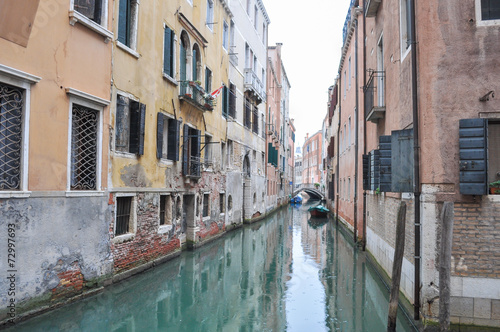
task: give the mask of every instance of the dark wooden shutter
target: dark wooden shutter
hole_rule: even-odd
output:
[[[413,129],[408,129],[404,130],[392,131],[391,136],[391,192],[414,192],[414,180],[414,152]]]
[[[370,190],[370,179],[369,174],[370,176],[369,168],[370,156],[368,155],[363,154],[362,156],[363,170],[363,190]]]
[[[385,136],[379,136],[380,168],[380,183],[379,187],[381,192],[391,192],[391,135]]]
[[[179,161],[179,147],[180,131],[180,127],[181,121],[176,120],[172,119],[168,119],[168,139],[167,158],[174,161]]]
[[[129,133],[130,129],[130,123],[128,111],[128,98],[118,95],[117,98],[117,104],[115,124],[115,150],[120,151],[128,152]]]
[[[181,43],[180,54],[180,79],[181,81],[185,81],[186,79],[186,50],[183,43]],[[181,88],[184,88],[185,91],[185,86],[181,84]]]
[[[369,161],[370,166],[369,173],[370,182],[369,185],[371,190],[377,190],[377,188],[380,188],[380,151],[378,150],[372,150],[369,155],[370,156]]]
[[[459,176],[460,188],[460,193],[468,195],[486,195],[488,189],[487,180],[487,119],[463,119],[459,121],[459,166],[460,172]]]
[[[224,84],[223,88],[222,97],[222,112],[223,116],[227,118],[228,114],[228,89]]]
[[[481,0],[481,15],[482,20],[492,20],[499,19],[500,17],[500,1],[496,0]]]
[[[196,158],[195,168],[194,171],[194,175],[199,176],[200,176],[201,172],[201,131],[199,130],[195,130],[195,133],[196,137],[193,141],[194,155]]]
[[[140,109],[139,136],[139,147],[138,152],[139,156],[144,154],[144,149],[145,129],[145,125],[146,105],[144,104],[140,104]]]
[[[164,73],[170,76],[171,77],[173,77],[173,60],[172,55],[173,51],[173,32],[170,28],[166,27],[165,26],[164,35]]]
[[[183,137],[182,154],[183,152],[182,161],[182,169],[183,175],[188,175],[188,167],[189,155],[188,157],[189,149],[189,127],[185,124],[184,123],[183,130]]]
[[[228,112],[230,117],[235,118],[236,116],[236,87],[234,84],[230,83],[229,94],[229,108]]]
[[[134,101],[130,101],[129,105],[130,105],[130,122],[129,145],[129,153],[139,154],[140,136],[140,103]]]
[[[160,112],[158,112],[157,115],[157,148],[156,155],[159,160],[163,157],[163,144],[164,126],[164,122],[169,120]]]
[[[272,152],[273,146],[272,148],[272,143],[268,143],[268,157],[267,161],[268,163],[272,163]]]
[[[119,7],[118,30],[118,41],[125,45],[130,46],[130,39],[129,35],[130,29],[130,0],[119,0]]]
[[[197,50],[198,49],[194,48],[192,50],[192,80],[194,81],[198,80],[198,75],[197,58]]]

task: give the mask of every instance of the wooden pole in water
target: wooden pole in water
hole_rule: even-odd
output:
[[[440,331],[448,331],[450,324],[450,294],[451,272],[451,256],[453,235],[454,209],[454,204],[451,202],[444,202],[443,209],[441,215],[442,227],[441,250],[440,255],[439,278],[439,287],[440,291],[439,298],[439,315]]]
[[[392,282],[389,305],[387,332],[396,332],[396,323],[398,304],[399,291],[401,274],[404,251],[405,237],[406,208],[406,202],[401,202],[399,206],[396,229],[396,241],[392,277]]]

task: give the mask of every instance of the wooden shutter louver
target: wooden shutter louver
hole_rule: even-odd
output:
[[[462,119],[459,123],[459,185],[461,194],[470,195],[484,195],[488,193],[487,174],[487,119]]]
[[[380,168],[380,183],[379,187],[381,192],[391,192],[391,138],[390,134],[385,136],[379,136]]]
[[[363,172],[363,190],[370,190],[370,167],[369,169],[370,156],[368,155],[363,154],[362,156]]]
[[[165,120],[169,121],[165,117],[160,111],[158,114],[157,112],[157,148],[156,155],[159,160],[163,157],[163,144],[164,126],[164,122]]]
[[[392,131],[391,136],[391,192],[414,192],[414,152],[413,129],[407,129],[405,130]]]
[[[173,60],[172,56],[173,52],[173,41],[174,39],[173,32],[170,28],[166,27],[165,26],[164,35],[164,73],[171,77],[173,77]]]
[[[134,101],[130,101],[130,122],[129,145],[129,153],[139,154],[140,148],[139,149],[140,141],[140,130],[141,120],[140,103]]]
[[[168,138],[167,159],[175,161],[179,161],[179,147],[180,133],[180,129],[181,121],[172,119],[168,119]]]
[[[183,155],[182,162],[182,171],[183,175],[188,175],[188,162],[189,158],[188,154],[189,150],[189,127],[185,124],[184,123],[183,130],[183,143],[182,147],[183,147],[182,151]]]
[[[380,155],[380,151],[378,150],[372,150],[369,154],[369,186],[371,190],[377,190],[377,188],[380,188]]]

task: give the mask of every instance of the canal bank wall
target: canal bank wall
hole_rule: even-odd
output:
[[[16,279],[15,288],[16,293],[15,316],[11,316],[7,301],[0,313],[0,330],[16,323],[83,299],[101,292],[107,287],[118,283],[177,257],[185,250],[197,250],[210,243],[247,224],[255,223],[273,215],[288,205],[288,201],[283,200],[280,204],[255,217],[238,224],[231,224],[211,234],[199,238],[199,242],[183,243],[172,241],[169,250],[157,253],[153,256],[134,256],[126,258],[127,265],[118,269],[119,256],[111,253],[113,245],[108,235],[109,223],[89,223],[98,217],[102,220],[109,220],[114,213],[112,198],[105,205],[102,198],[76,198],[71,201],[64,199],[53,198],[48,201],[45,196],[43,200],[29,199],[31,209],[25,209],[23,204],[1,203],[0,210],[7,219],[7,223],[16,222],[16,235],[18,239],[18,257],[31,257],[31,260],[18,260],[17,271],[22,272],[22,278]],[[159,206],[139,202],[141,213],[157,215]],[[9,294],[9,283],[4,282],[0,284],[2,294]],[[68,213],[78,215],[77,219],[68,217]],[[150,245],[153,250],[158,247],[152,240]],[[150,202],[154,200],[143,195]],[[149,252],[144,247],[142,253]],[[67,228],[73,228],[72,232]]]

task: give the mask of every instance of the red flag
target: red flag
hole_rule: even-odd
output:
[[[222,86],[211,93],[211,97],[215,99],[216,98],[217,98],[220,93],[221,93],[224,86],[222,84]]]

